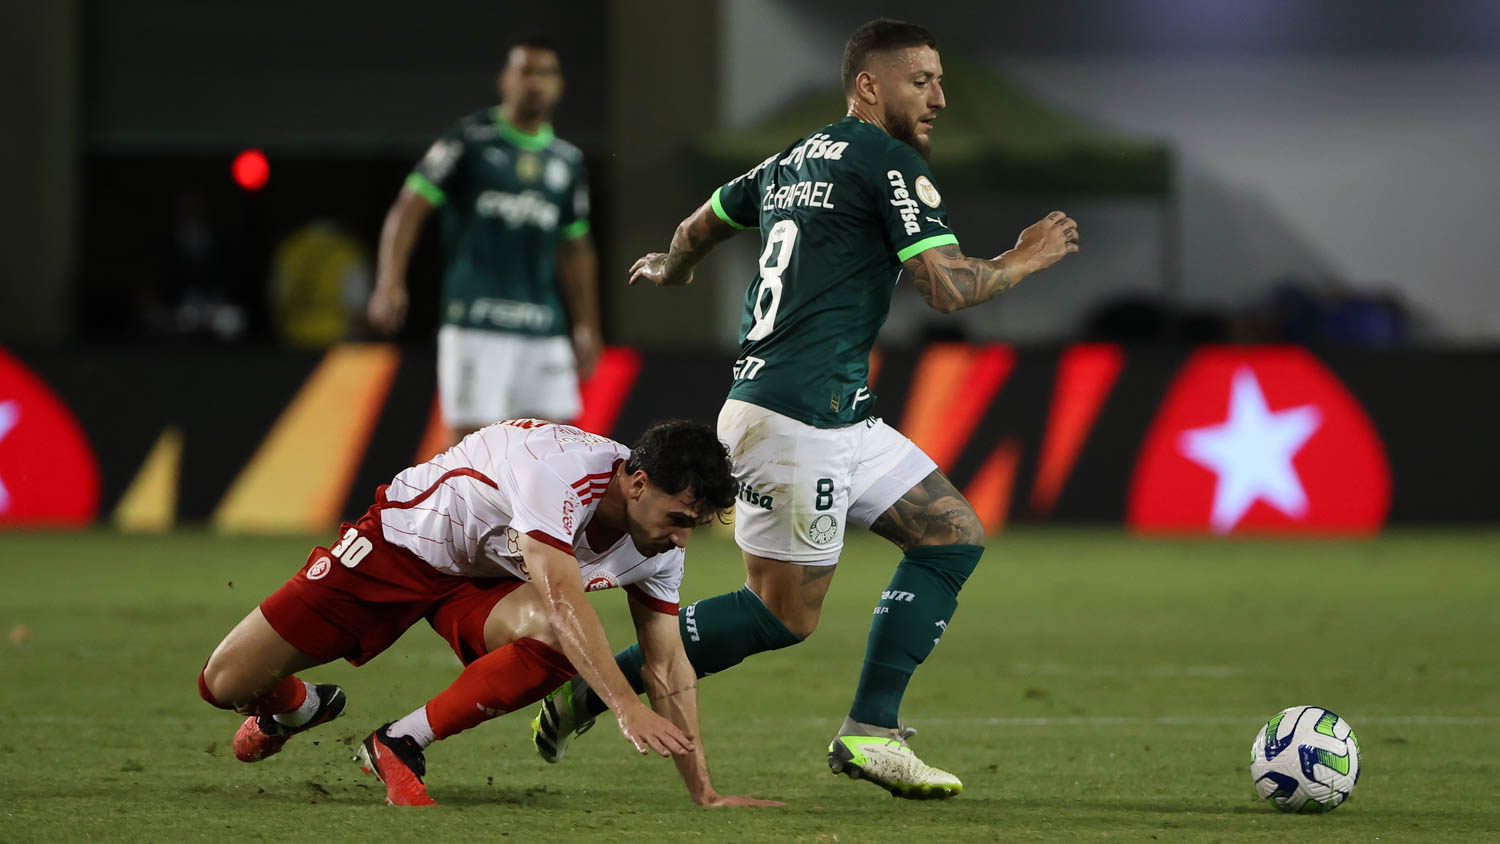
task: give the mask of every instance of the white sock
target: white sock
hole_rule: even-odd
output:
[[[317,712],[321,704],[320,698],[312,685],[302,680],[306,689],[306,696],[304,702],[296,709],[289,712],[278,714],[273,717],[276,722],[289,727],[301,727],[308,723]]]
[[[433,729],[430,724],[425,704],[408,715],[394,722],[386,731],[392,737],[409,737],[417,743],[420,749],[424,750],[436,740]]]

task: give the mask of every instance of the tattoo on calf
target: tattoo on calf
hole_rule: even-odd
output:
[[[940,470],[935,470],[910,490],[872,524],[871,531],[895,544],[904,551],[919,544],[983,544],[983,528],[974,510]]]

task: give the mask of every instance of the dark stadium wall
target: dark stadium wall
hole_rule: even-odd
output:
[[[1089,523],[1124,526],[1144,534],[1369,534],[1387,525],[1500,523],[1500,501],[1489,490],[1500,469],[1492,432],[1500,426],[1500,352],[1315,352],[1288,346],[1133,349],[1107,344],[1037,347],[940,343],[917,349],[879,349],[871,361],[877,411],[931,455],[994,531],[1010,523]],[[322,354],[209,348],[0,350],[0,485],[0,525],[101,523],[152,531],[178,523],[207,524],[234,532],[316,532],[366,509],[376,486],[430,453],[434,414],[434,359],[430,350],[352,344]],[[670,417],[715,418],[733,358],[726,354],[643,352],[615,346],[584,390],[583,426],[629,443],[654,420]],[[67,485],[36,456],[67,454],[98,468],[98,495],[60,517],[52,499]],[[75,445],[61,442],[69,414],[81,429]]]
[[[0,208],[0,338],[55,341],[67,335],[75,256],[73,239],[80,196],[79,137],[83,116],[79,101],[79,5],[78,0],[57,0],[44,3],[9,3],[0,13],[0,112],[5,114],[5,130],[0,132],[0,159],[8,162],[7,199]]]
[[[495,81],[507,42],[523,34],[542,33],[558,40],[569,86],[556,118],[559,134],[592,151],[604,143],[605,59],[604,0],[574,0],[558,3],[433,0],[417,4],[388,0],[326,0],[312,4],[281,0],[257,3],[252,11],[238,5],[174,0],[101,0],[85,4],[87,135],[90,149],[106,152],[198,153],[260,145],[279,152],[414,157],[459,117],[496,102]]]

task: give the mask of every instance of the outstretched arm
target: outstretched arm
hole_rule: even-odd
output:
[[[1077,223],[1060,211],[1054,211],[1042,220],[1024,229],[1014,248],[993,259],[967,258],[956,244],[934,247],[909,258],[904,265],[913,275],[916,288],[926,303],[938,312],[949,313],[983,303],[1017,284],[1029,274],[1051,266],[1068,254],[1079,251]]]
[[[674,761],[693,801],[704,807],[733,806],[772,807],[786,805],[779,802],[718,793],[711,781],[699,729],[696,673],[683,648],[677,616],[664,614],[631,598],[630,607],[643,655],[642,675],[652,708],[667,718],[695,742],[691,753],[675,757]]]
[[[580,570],[575,557],[527,534],[519,536],[518,544],[532,581],[543,597],[549,622],[562,647],[562,651],[585,681],[589,683],[616,714],[622,731],[642,754],[652,749],[661,755],[686,755],[694,752],[693,738],[641,704],[615,662],[601,622],[585,596]]]
[[[736,234],[738,230],[720,218],[714,211],[709,200],[678,225],[667,253],[650,253],[638,259],[631,267],[629,281],[632,286],[639,280],[646,280],[657,286],[687,285],[693,278],[693,269],[700,260],[719,244]]]

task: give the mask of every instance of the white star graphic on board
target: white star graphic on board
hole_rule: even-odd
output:
[[[7,434],[13,429],[20,417],[19,401],[11,400],[0,403],[0,440],[4,439]],[[10,494],[0,478],[0,513],[8,511],[10,503]]]
[[[1234,528],[1256,500],[1262,500],[1290,517],[1299,518],[1307,513],[1307,498],[1292,459],[1323,422],[1320,411],[1315,405],[1305,405],[1274,412],[1270,411],[1259,383],[1250,367],[1241,367],[1233,377],[1227,420],[1223,424],[1184,431],[1179,440],[1179,453],[1217,474],[1211,520],[1213,530],[1224,535]]]

